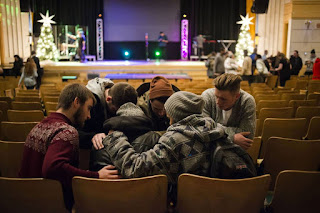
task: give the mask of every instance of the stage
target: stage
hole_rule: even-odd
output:
[[[70,77],[74,76],[82,82],[85,82],[94,77],[109,78],[114,80],[117,79],[142,79],[143,81],[146,79],[151,79],[157,75],[162,75],[169,79],[185,79],[189,80],[198,79],[207,79],[206,68],[203,61],[158,61],[153,60],[147,61],[105,61],[87,62],[85,63],[64,61],[58,62],[44,61],[40,62],[44,70],[43,80],[48,83],[53,82],[51,81],[57,82],[61,81],[61,77],[66,76]]]
[[[79,62],[68,62],[70,61],[62,62],[41,62],[41,66],[43,67],[45,72],[55,71],[58,72],[91,72],[97,73],[101,72],[110,73],[121,72],[119,73],[129,72],[142,73],[140,72],[155,73],[153,72],[159,73],[163,72],[168,73],[168,72],[179,73],[183,73],[191,71],[207,71],[203,61],[199,62],[200,61],[157,61],[153,60],[147,61],[124,61],[101,61],[81,63]]]

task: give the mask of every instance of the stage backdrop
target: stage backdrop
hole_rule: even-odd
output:
[[[132,59],[145,59],[145,33],[148,33],[149,37],[149,54],[150,58],[154,58],[154,53],[157,47],[159,32],[162,31],[166,34],[169,40],[167,48],[167,54],[169,59],[178,59],[180,54],[180,0],[164,0],[160,1],[140,0],[139,1],[133,0],[104,0],[104,30],[105,52],[105,59],[122,59],[124,50],[129,50]]]

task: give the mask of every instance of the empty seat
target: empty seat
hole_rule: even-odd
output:
[[[10,178],[0,177],[0,195],[1,199],[0,200],[1,212],[10,212],[14,213],[23,212],[46,212],[50,213],[63,212],[68,212],[65,207],[63,198],[63,194],[62,190],[61,183],[55,180],[51,180],[39,178]]]
[[[279,173],[284,170],[304,170],[315,171],[320,168],[320,140],[312,140],[308,141],[276,137],[271,137],[267,142],[266,151],[265,156],[263,161],[264,165],[264,173],[271,174],[272,181],[271,184],[271,189],[273,188],[276,178]]]
[[[259,103],[260,100],[280,100],[280,95],[276,94],[272,95],[257,95],[255,98],[256,103]]]
[[[305,140],[306,139],[311,140],[320,139],[320,133],[319,129],[320,125],[320,117],[318,116],[311,118],[308,129],[306,136]]]
[[[3,121],[1,124],[1,139],[7,141],[14,141],[23,142],[25,141],[27,136],[31,130],[38,122],[11,122]]]
[[[3,113],[3,120],[7,121],[8,119],[7,112],[10,108],[9,104],[5,101],[0,101],[0,111],[4,112]]]
[[[39,110],[8,110],[8,121],[15,122],[37,122],[43,120],[44,116],[43,111]]]
[[[306,99],[306,95],[302,94],[290,93],[284,93],[283,95],[282,93],[281,99],[284,100],[290,101],[291,100],[304,100]]]
[[[290,100],[289,103],[288,107],[289,105],[289,107],[293,107],[294,113],[293,111],[294,115],[295,115],[297,108],[301,106],[316,106],[316,101],[314,100]]]
[[[297,139],[302,139],[302,137],[304,137],[306,133],[304,128],[306,124],[306,119],[304,118],[294,118],[290,119],[276,118],[268,118],[264,120],[263,128],[261,138],[262,143],[261,144],[261,148],[259,157],[264,158],[265,153],[268,139],[271,137],[281,137]]]
[[[307,99],[308,100],[316,100],[316,104],[319,105],[320,105],[320,93],[314,93],[310,94],[309,92]]]
[[[183,174],[179,176],[178,183],[178,199],[177,204],[178,212],[189,213],[199,212],[203,213],[210,212],[223,213],[221,212],[236,213],[242,212],[251,213],[249,212],[255,213],[259,212],[263,207],[264,199],[268,190],[270,179],[270,174],[252,178],[240,179],[220,179],[204,177],[190,174]]]
[[[58,102],[59,96],[44,96],[43,99],[44,103],[49,102]]]
[[[294,213],[308,212],[309,213],[315,213],[320,211],[319,203],[320,197],[320,172],[304,171],[294,171],[282,171],[277,178],[273,199],[269,209],[270,209],[270,212],[277,213],[287,212]]]
[[[138,212],[142,213],[157,212],[161,213],[166,212],[167,196],[167,177],[164,175],[157,175],[148,177],[128,179],[108,180],[79,177],[74,177],[72,181],[72,185],[75,202],[75,206],[76,212],[100,212],[104,210],[111,212]]]
[[[24,142],[16,142],[4,141],[0,141],[0,176],[7,177],[18,177],[18,173],[20,169],[21,165],[24,146]]]
[[[258,115],[261,109],[264,108],[279,108],[286,107],[288,106],[288,102],[284,100],[260,100],[257,104],[256,111],[257,109],[257,115]]]
[[[258,122],[256,128],[256,136],[260,136],[262,133],[263,125],[266,118],[292,118],[293,116],[293,108],[291,107],[285,107],[281,108],[263,108],[260,110]]]
[[[40,97],[28,96],[29,97],[25,96],[23,97],[15,97],[15,101],[22,102],[41,102],[41,98]]]
[[[12,104],[12,109],[15,110],[42,110],[42,106],[41,103],[37,102],[21,102],[13,101]]]
[[[45,108],[47,112],[52,111],[58,110],[56,109],[58,104],[57,102],[45,102]]]
[[[298,118],[305,118],[307,119],[306,130],[307,132],[311,118],[316,116],[320,116],[320,106],[301,106],[297,109],[295,117]],[[320,127],[319,128],[320,130]]]

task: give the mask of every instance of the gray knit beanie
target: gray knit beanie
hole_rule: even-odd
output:
[[[204,105],[204,101],[202,97],[193,93],[188,92],[184,91],[180,91],[175,93],[171,96],[168,99],[165,103],[165,109],[169,116],[176,122],[177,122],[191,115],[196,114],[202,114],[202,112]]]

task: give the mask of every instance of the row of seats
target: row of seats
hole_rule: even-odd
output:
[[[75,202],[73,211],[78,212],[139,212],[143,213],[156,212],[162,213],[168,211],[167,206],[167,178],[164,174],[141,178],[114,180],[105,180],[80,177],[74,177],[72,183]],[[264,175],[252,178],[228,180],[203,177],[190,174],[181,174],[178,180],[177,211],[182,213],[207,212],[238,212],[257,213],[264,209],[264,205],[265,198],[270,201],[268,194],[268,188],[270,181],[270,175]],[[3,212],[67,212],[63,204],[62,189],[58,181],[39,178],[22,179],[16,178],[4,178],[0,177],[0,185],[2,190],[0,192],[0,205]],[[320,199],[320,172],[288,170],[279,173],[277,178],[275,190],[269,194],[272,198],[271,205],[269,202],[265,207],[268,212],[311,212],[318,212],[319,208],[317,201]]]

